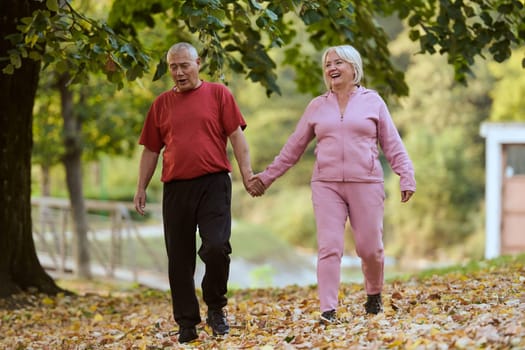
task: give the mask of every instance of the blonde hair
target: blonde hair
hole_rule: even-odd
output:
[[[322,66],[323,70],[326,62],[326,58],[328,53],[333,51],[343,60],[347,62],[353,66],[355,73],[353,83],[357,85],[360,83],[363,78],[364,74],[361,56],[357,50],[353,46],[349,45],[342,45],[338,46],[334,46],[327,48],[324,52],[322,56]],[[324,82],[327,88],[327,89],[331,89],[330,84],[325,75],[323,75]]]
[[[180,42],[171,46],[167,53],[166,58],[169,62],[169,56],[172,54],[182,50],[187,50],[190,55],[191,59],[196,59],[199,57],[196,48],[192,45],[186,42]]]

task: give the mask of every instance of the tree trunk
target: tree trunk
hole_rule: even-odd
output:
[[[76,245],[75,257],[76,259],[76,267],[75,272],[78,277],[91,279],[90,265],[87,217],[83,193],[82,180],[82,164],[81,119],[76,117],[73,107],[73,92],[68,88],[69,75],[66,73],[59,78],[58,86],[61,98],[62,114],[64,122],[64,136],[65,154],[63,160],[65,168],[67,185],[73,217],[73,221],[75,229]]]
[[[41,292],[52,294],[62,291],[41,266],[37,256],[32,234],[31,204],[30,202],[31,190],[32,112],[41,63],[24,58],[21,67],[11,75],[0,73],[0,194],[3,202],[0,211],[0,297],[6,297],[18,292],[34,288]],[[34,10],[45,7],[45,3],[28,0],[0,0],[0,57],[6,57],[11,46],[4,38],[8,34],[16,32],[17,21],[23,17],[31,15]]]
[[[47,164],[41,164],[40,169],[41,167],[41,189],[42,197],[49,197],[51,194],[50,172],[50,166]]]

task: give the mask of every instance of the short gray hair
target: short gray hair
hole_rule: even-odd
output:
[[[339,57],[353,66],[355,72],[355,76],[353,82],[356,85],[360,83],[364,76],[363,66],[361,57],[359,53],[353,46],[349,45],[342,45],[338,46],[333,46],[328,48],[323,52],[322,60],[323,72],[326,61],[327,53],[334,51]],[[331,88],[330,84],[325,75],[323,73],[323,78],[327,89]]]
[[[190,55],[192,59],[196,59],[199,57],[196,48],[192,45],[186,42],[180,42],[171,46],[167,53],[166,57],[167,61],[169,57],[172,54],[182,50],[187,50]]]

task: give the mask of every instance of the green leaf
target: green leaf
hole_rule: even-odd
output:
[[[306,11],[305,12],[302,16],[302,18],[304,22],[306,25],[310,25],[317,22],[321,21],[322,19],[321,15],[317,12],[313,10],[310,9]]]
[[[196,0],[196,2],[197,6],[202,7],[211,7],[215,6],[215,1],[211,0]]]
[[[153,79],[155,81],[159,80],[165,74],[166,74],[168,66],[166,61],[163,59],[161,59],[157,65],[156,68]]]
[[[103,49],[100,45],[96,44],[93,47],[92,51],[95,53],[100,54],[105,52],[104,47]]]
[[[59,61],[55,63],[55,65],[57,72],[62,73],[70,70],[67,62],[63,60],[59,60]]]
[[[448,13],[451,19],[458,20],[458,19],[462,19],[463,17],[461,10],[461,9],[455,6],[453,7],[449,7],[448,9]]]
[[[412,15],[409,19],[408,23],[410,27],[414,27],[414,26],[418,25],[419,22],[421,18],[418,14]]]
[[[33,22],[33,18],[31,17],[24,17],[20,19],[20,21],[22,24],[29,25]]]
[[[7,66],[2,69],[2,72],[5,74],[13,74],[15,69],[14,68],[12,64],[8,64]]]
[[[20,54],[17,51],[11,50],[9,55],[11,64],[16,68],[20,68],[22,63]]]
[[[492,26],[493,19],[492,18],[488,13],[484,11],[484,12],[481,13],[480,16],[484,23],[488,26]]]
[[[257,0],[250,0],[249,3],[252,8],[256,10],[261,10],[263,8],[259,3]]]
[[[447,27],[449,22],[449,18],[447,14],[444,12],[438,16],[437,21],[438,25],[442,27]]]
[[[112,49],[117,49],[119,46],[118,39],[114,36],[109,36],[108,40],[109,40],[110,45]]]
[[[514,8],[512,4],[500,4],[502,5],[498,6],[497,11],[502,14],[508,14],[512,13],[512,12]]]
[[[239,50],[238,46],[231,44],[227,44],[224,49],[227,51],[231,52],[233,51],[237,51]]]
[[[273,21],[277,21],[278,19],[278,18],[277,14],[269,9],[266,9],[265,12],[266,16],[270,18]]]
[[[476,14],[474,10],[471,6],[465,6],[463,10],[464,10],[466,16],[470,18],[475,16]]]
[[[345,37],[346,38],[351,42],[353,42],[354,38],[354,33],[350,30],[349,30],[346,28],[345,28],[342,30]]]
[[[46,6],[50,11],[54,12],[58,12],[59,9],[58,2],[57,0],[46,0]]]
[[[270,45],[270,47],[283,47],[285,44],[285,42],[280,38],[275,38]]]
[[[284,340],[285,340],[285,342],[289,343],[296,337],[293,335],[288,335],[290,336],[286,336]]]
[[[525,25],[524,28],[519,30],[518,31],[518,36],[521,40],[525,41]]]
[[[129,44],[124,44],[120,49],[119,51],[122,53],[125,53],[134,58],[135,58],[135,50],[133,46]]]
[[[126,71],[126,77],[128,81],[133,81],[138,77],[142,76],[142,69],[140,66],[136,65]]]
[[[466,27],[464,22],[460,21],[456,21],[453,26],[454,34],[457,35],[464,35],[466,32]]]
[[[34,59],[32,60],[38,61],[42,59],[42,55],[39,52],[35,51],[31,51],[29,54],[29,58]]]
[[[244,71],[243,65],[238,61],[236,60],[232,60],[229,65],[232,70],[237,73],[243,73]]]
[[[215,29],[221,29],[225,27],[225,25],[221,20],[214,16],[209,15],[208,17],[207,15],[207,21],[208,25]]]
[[[259,28],[264,28],[268,23],[266,19],[266,18],[261,16],[257,18],[256,23]]]
[[[409,38],[413,41],[415,41],[419,39],[420,35],[420,34],[419,30],[411,30],[409,33]]]

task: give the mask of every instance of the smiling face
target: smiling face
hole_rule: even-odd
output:
[[[167,58],[170,73],[178,91],[182,92],[192,90],[199,86],[201,82],[199,78],[200,60],[198,57],[192,57],[192,56],[188,49],[182,48],[174,52],[170,52]]]
[[[354,84],[355,71],[353,65],[344,60],[333,50],[327,53],[326,58],[324,64],[324,69],[325,79],[329,84],[332,89],[336,90],[353,86]]]

